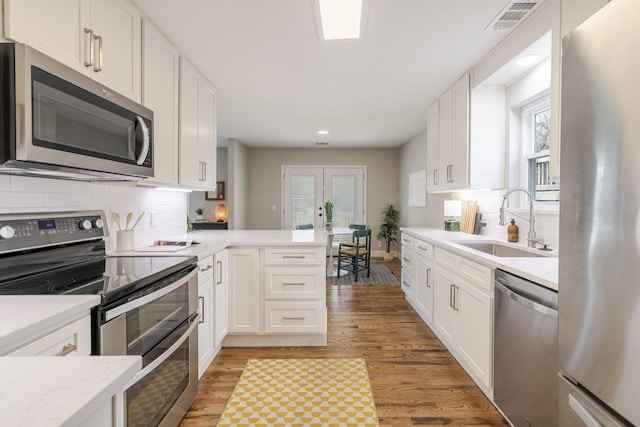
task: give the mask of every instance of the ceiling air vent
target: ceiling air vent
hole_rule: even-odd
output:
[[[519,24],[544,2],[544,0],[533,0],[531,1],[511,1],[502,9],[485,29],[501,30],[514,28]]]

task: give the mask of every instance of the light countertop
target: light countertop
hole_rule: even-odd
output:
[[[87,425],[86,419],[125,387],[126,383],[142,368],[142,359],[138,356],[71,356],[67,357],[0,357],[0,426],[20,426],[41,427],[63,426],[67,427]]]
[[[23,345],[27,342],[49,334],[70,321],[90,314],[90,309],[100,303],[100,297],[96,295],[43,295],[27,296],[18,295],[14,296],[0,296],[0,311],[1,315],[0,328],[0,355],[5,354]]]
[[[150,248],[151,242],[147,244],[136,245],[136,251],[131,253],[117,252],[110,255],[138,255],[150,253],[154,255],[194,255],[201,259],[230,247],[238,247],[287,246],[293,245],[310,246],[327,246],[327,232],[323,229],[312,229],[310,230],[197,230],[193,232],[170,236],[166,236],[165,240],[178,241],[196,241],[200,244],[190,246],[183,250],[175,251],[170,248],[168,252],[158,252],[156,248]]]
[[[558,291],[558,256],[531,257],[498,257],[457,244],[456,241],[499,241],[506,244],[508,242],[488,236],[481,236],[460,232],[451,232],[434,228],[412,228],[402,228],[402,232],[421,239],[433,244],[433,245],[465,257],[474,261],[492,268],[498,268],[514,274],[554,290]],[[527,245],[518,245],[525,248]]]

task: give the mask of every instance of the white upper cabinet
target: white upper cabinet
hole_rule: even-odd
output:
[[[143,84],[142,103],[154,112],[153,146],[154,178],[147,180],[154,183],[176,185],[178,181],[179,119],[179,65],[180,52],[146,19],[143,23]]]
[[[125,0],[4,0],[5,22],[4,34],[5,38],[29,45],[49,56],[80,72],[90,76],[111,89],[138,102],[141,102],[141,16],[138,9]]]
[[[505,109],[504,90],[500,88],[485,88],[470,90],[470,74],[466,73],[434,103],[427,110],[427,138],[428,192],[443,192],[470,189],[495,189],[504,187],[505,135]]]
[[[179,183],[184,186],[205,190],[215,190],[216,186],[216,94],[214,89],[189,61],[181,56],[180,63],[180,152]]]

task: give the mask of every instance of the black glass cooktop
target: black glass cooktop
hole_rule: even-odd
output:
[[[181,271],[195,265],[197,258],[184,256],[105,256],[101,245],[86,244],[65,248],[57,248],[53,250],[27,253],[16,256],[0,258],[0,295],[43,295],[70,294],[101,295],[103,304],[126,296],[146,286],[160,282],[166,277],[177,274]]]

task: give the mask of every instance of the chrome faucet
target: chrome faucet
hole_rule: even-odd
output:
[[[507,191],[503,196],[502,204],[500,210],[500,216],[499,225],[505,225],[505,217],[504,213],[506,211],[518,217],[519,218],[527,220],[529,223],[528,239],[528,247],[535,248],[537,243],[541,244],[544,243],[544,239],[536,237],[535,227],[534,204],[533,198],[530,192],[523,188],[512,188]],[[517,191],[521,191],[527,194],[529,198],[530,206],[530,211],[528,219],[516,214],[512,212],[507,211],[504,207],[509,195]]]

